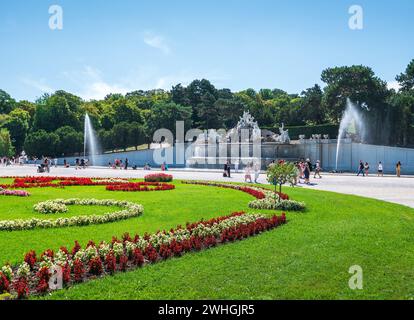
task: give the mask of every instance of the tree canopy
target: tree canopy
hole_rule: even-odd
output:
[[[395,77],[401,89],[397,91],[387,87],[387,83],[378,77],[370,67],[358,65],[329,68],[322,72],[321,79],[325,86],[317,84],[305,89],[299,94],[291,94],[277,88],[248,89],[236,92],[226,88],[217,88],[207,79],[195,80],[187,85],[177,84],[168,91],[159,89],[151,90],[136,90],[124,95],[113,93],[100,100],[85,101],[73,94],[60,90],[52,94],[45,94],[33,102],[23,100],[17,101],[4,91],[0,89],[0,128],[4,137],[8,136],[13,148],[1,151],[7,155],[12,149],[16,154],[24,150],[31,156],[57,156],[81,153],[83,149],[83,120],[88,112],[104,150],[127,149],[151,142],[153,134],[158,129],[165,128],[175,132],[175,121],[184,121],[186,129],[192,128],[205,129],[228,129],[233,128],[244,111],[249,110],[263,128],[277,128],[282,122],[289,126],[337,125],[340,121],[348,98],[357,104],[369,124],[370,142],[377,144],[390,144],[402,146],[414,146],[414,59],[404,71]]]

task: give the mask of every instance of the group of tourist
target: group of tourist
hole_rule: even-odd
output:
[[[27,163],[28,159],[29,158],[25,155],[22,155],[18,157],[10,157],[12,158],[6,157],[1,157],[0,160],[0,166],[5,166],[3,167],[14,165],[24,165]]]
[[[254,183],[258,183],[261,168],[259,163],[251,161],[251,162],[247,163],[244,169],[244,178],[245,182]],[[230,161],[227,161],[224,166],[223,177],[230,178],[231,178],[231,168],[232,166]],[[234,168],[236,173],[239,173],[239,168],[240,164],[237,160],[234,164]],[[252,179],[252,175],[253,173],[253,177]]]
[[[8,166],[13,165],[11,164],[15,162],[14,158],[3,157],[1,158],[0,159],[0,165],[5,167]]]
[[[370,166],[368,162],[365,162],[361,160],[360,159],[357,172],[357,176],[360,176],[362,173],[362,176],[369,176],[369,174]],[[384,167],[382,162],[380,160],[377,165],[377,176],[379,177],[383,177],[384,175]],[[397,177],[401,177],[401,169],[402,165],[400,161],[398,161],[395,168],[396,168],[396,175]]]
[[[56,158],[52,160],[47,157],[42,157],[41,162],[38,166],[37,168],[37,172],[39,173],[43,173],[45,172],[50,173],[50,169],[52,166],[57,167],[58,163],[58,159]],[[35,165],[37,162],[37,158],[35,161]]]
[[[245,170],[245,182],[256,183],[256,184],[258,183],[258,179],[260,175],[260,169],[261,171],[260,165],[259,163],[255,163],[251,162],[247,164]],[[254,179],[252,182],[252,171],[254,175]]]
[[[108,164],[110,169],[121,169],[128,170],[129,165],[129,161],[127,157],[124,162],[122,159],[115,159],[113,163],[109,162]]]
[[[320,160],[315,161],[316,162],[314,166],[309,158],[307,159],[302,159],[299,161],[295,162],[296,167],[297,169],[297,173],[296,184],[301,184],[303,179],[305,184],[310,184],[310,177],[313,171],[314,174],[313,176],[316,180],[316,178],[322,179],[321,173],[322,169]]]

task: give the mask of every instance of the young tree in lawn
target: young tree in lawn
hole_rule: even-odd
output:
[[[268,182],[275,186],[275,202],[277,198],[278,198],[280,202],[280,198],[281,197],[277,197],[277,186],[279,186],[279,192],[282,193],[282,184],[289,183],[293,184],[297,175],[297,169],[294,163],[288,162],[282,160],[275,163],[269,165],[266,173]]]

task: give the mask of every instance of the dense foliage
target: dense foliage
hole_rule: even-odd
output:
[[[126,149],[143,145],[152,142],[153,133],[158,129],[165,128],[175,131],[175,121],[184,121],[186,128],[232,128],[245,110],[249,110],[262,127],[275,128],[282,122],[290,126],[304,126],[307,133],[322,133],[317,130],[329,128],[339,124],[348,97],[360,106],[363,116],[368,120],[370,133],[368,142],[372,143],[408,146],[413,145],[414,119],[414,59],[404,72],[395,78],[402,89],[398,92],[387,88],[387,83],[376,76],[371,68],[363,66],[337,67],[323,70],[321,78],[326,85],[323,89],[317,84],[298,94],[291,94],[279,89],[262,89],[258,91],[251,89],[235,92],[228,89],[217,89],[207,80],[195,80],[185,87],[179,83],[168,92],[161,89],[145,91],[139,90],[122,95],[113,93],[101,100],[85,101],[75,95],[62,91],[44,95],[33,103],[28,101],[15,101],[6,91],[0,90],[0,156],[9,155],[25,150],[29,155],[39,157],[43,155],[56,156],[76,154],[83,150],[83,124],[85,113],[89,114],[96,129],[103,149],[108,150]],[[315,132],[308,126],[316,126]],[[329,125],[321,127],[317,125]]]

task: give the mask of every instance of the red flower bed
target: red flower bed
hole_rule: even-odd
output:
[[[253,196],[258,199],[262,199],[266,197],[264,193],[246,186],[234,185],[225,184],[209,182],[199,181],[182,181],[182,183],[187,184],[192,184],[208,186],[215,186],[217,187],[230,189],[239,190],[243,192],[247,193]]]
[[[265,198],[265,194],[255,189],[260,189],[265,191],[272,192],[272,191],[263,187],[259,186],[255,186],[254,189],[250,187],[240,185],[236,185],[224,184],[216,182],[200,181],[182,181],[182,183],[187,184],[201,185],[208,186],[212,186],[237,190],[247,193],[253,196],[258,199],[263,199]],[[283,200],[289,200],[289,196],[286,194],[278,192],[275,193]]]
[[[168,235],[168,241],[152,245],[149,241],[145,246],[145,250],[141,251],[138,246],[142,245],[142,240],[147,240],[151,237],[147,233],[141,238],[138,234],[131,238],[128,233],[123,236],[123,242],[114,237],[109,252],[105,256],[97,255],[90,258],[75,259],[74,254],[82,248],[77,241],[71,253],[65,248],[60,250],[66,254],[66,260],[62,269],[63,274],[63,284],[67,286],[103,275],[111,275],[118,271],[125,271],[174,257],[178,257],[187,252],[204,250],[219,245],[253,236],[280,226],[286,223],[286,217],[284,213],[280,216],[274,216],[270,218],[259,215],[250,215],[240,212],[231,214],[231,215],[193,223],[187,223],[186,228],[189,232],[189,238],[175,238],[175,233],[183,231],[183,227],[179,226],[175,229],[159,232],[153,236],[159,236],[163,238]],[[12,293],[19,299],[25,298],[30,294],[43,294],[49,291],[48,282],[50,278],[49,269],[45,267],[41,268],[39,262],[35,262],[30,275],[14,279],[12,287],[9,282],[0,272],[0,284],[3,290]],[[213,231],[201,236],[197,227],[201,224],[208,226],[222,222],[231,218],[230,224],[222,223],[221,235],[216,236]],[[36,254],[32,251],[26,254],[26,260],[33,264]],[[116,243],[119,255],[119,244],[122,244],[123,252],[121,251],[118,262],[114,253]],[[47,249],[44,255],[48,256],[53,263],[53,251]],[[87,247],[94,246],[94,242],[90,241]],[[132,245],[136,247],[131,251],[127,251]],[[14,275],[19,267],[13,267]],[[96,246],[98,251],[100,246]]]
[[[106,186],[106,190],[111,191],[163,191],[175,189],[174,185],[161,182],[172,181],[172,176],[163,174],[155,174],[153,175],[147,176],[149,180],[153,180],[155,181],[137,182],[126,182],[108,181],[102,178],[67,177],[31,177],[15,178],[13,183],[9,185],[0,185],[0,187],[13,189],[20,188],[38,188],[49,187],[62,188],[68,186]]]
[[[138,182],[136,183],[125,183],[114,185],[108,185],[106,186],[106,190],[111,191],[123,191],[130,192],[151,191],[163,191],[175,189],[175,185],[165,183],[149,182]]]
[[[162,173],[158,173],[156,174],[150,174],[145,176],[144,179],[147,182],[169,182],[173,181],[173,176],[171,175],[166,174]]]

